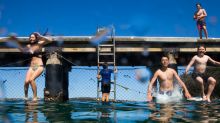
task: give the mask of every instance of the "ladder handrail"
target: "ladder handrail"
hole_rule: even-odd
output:
[[[100,53],[102,45],[108,45],[106,44],[110,45],[108,47],[112,47],[111,52],[113,55],[113,67],[114,71],[113,69],[114,73],[114,92],[113,90],[114,94],[114,101],[116,101],[116,74],[115,70],[118,68],[116,68],[116,64],[115,61],[116,63],[115,54],[116,53],[115,46],[115,29],[112,25],[111,28],[111,36],[110,34],[111,40],[111,44],[107,43],[108,44],[98,43],[97,48],[97,73],[99,76],[100,72],[100,63],[104,63],[105,62],[100,62],[100,57],[102,53]],[[99,89],[100,80],[97,78],[97,82],[98,80],[97,85],[98,83],[97,88],[97,100],[99,100],[100,99],[99,94],[100,90]],[[100,30],[98,27],[97,31],[99,32]],[[112,63],[112,59],[111,62],[109,63]],[[113,46],[111,46],[112,43]]]

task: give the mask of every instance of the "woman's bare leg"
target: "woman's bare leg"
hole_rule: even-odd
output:
[[[24,84],[24,88],[25,100],[29,99],[28,98],[28,91],[30,80],[29,82],[30,78],[30,77],[32,73],[31,69],[29,68],[28,72],[27,70],[25,81]]]
[[[43,71],[43,67],[37,67],[39,68],[35,71],[33,73],[30,79],[30,83],[32,88],[33,94],[33,100],[37,100],[37,88],[36,84],[35,79],[41,75]]]

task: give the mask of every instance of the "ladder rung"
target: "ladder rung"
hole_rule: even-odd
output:
[[[101,53],[98,55],[114,55],[114,53]]]
[[[113,44],[102,44],[98,46],[102,47],[110,47],[115,45]]]
[[[116,92],[114,90],[110,90],[110,92]],[[98,90],[98,92],[101,92],[101,90]]]
[[[114,81],[109,82],[112,84],[114,84]]]
[[[99,64],[104,64],[105,63],[110,64],[114,64],[114,62],[99,62]]]
[[[99,51],[99,53],[114,53],[111,51]]]

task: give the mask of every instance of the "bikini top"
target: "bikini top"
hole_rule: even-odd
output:
[[[31,57],[35,57],[42,58],[42,53],[40,51],[36,51],[32,53],[30,53]]]
[[[34,57],[42,58],[42,54],[41,49],[35,51],[29,50],[29,55],[30,53],[31,58]],[[33,42],[35,43],[30,43],[31,47],[34,45],[37,45],[39,43],[37,42]]]

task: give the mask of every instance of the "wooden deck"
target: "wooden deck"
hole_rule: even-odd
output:
[[[197,50],[196,48],[198,44],[204,43],[205,44],[207,48],[207,52],[220,52],[220,38],[213,38],[205,39],[201,40],[194,37],[149,37],[127,36],[115,36],[116,46],[116,52],[120,53],[121,52],[141,52],[145,51],[152,52],[163,52],[167,50],[175,49],[179,52],[196,52]],[[65,52],[69,53],[74,52],[78,52],[87,53],[96,52],[96,46],[92,44],[91,40],[95,37],[93,36],[64,36],[60,37],[56,36],[52,36],[54,42],[53,42],[52,46],[57,46],[56,44],[62,43],[62,51]],[[0,40],[0,52],[19,52],[19,50],[15,48],[11,48],[6,46],[3,42],[6,42],[5,37],[1,37]],[[19,41],[24,44],[28,42],[28,37],[18,37]],[[107,37],[107,41],[111,40],[110,37]],[[111,50],[108,48],[106,48],[102,50]],[[45,49],[44,47],[43,52]]]
[[[164,54],[164,52],[174,52],[178,65],[185,65],[189,62],[193,55],[195,55],[197,51],[197,46],[200,44],[205,44],[207,52],[207,54],[215,60],[220,61],[218,55],[220,52],[220,38],[214,38],[199,40],[194,37],[149,37],[127,36],[115,36],[116,46],[116,64],[120,66],[137,66],[144,65],[153,67],[160,64],[160,56]],[[63,36],[61,37],[57,36],[53,36],[53,43],[49,44],[43,48],[43,52],[47,52],[50,49],[58,48],[62,50],[62,56],[70,61],[76,65],[83,66],[92,66],[97,65],[97,46],[92,42],[95,36]],[[6,41],[4,37],[0,37],[0,57],[5,60],[0,61],[0,66],[26,66],[30,63],[25,59],[29,59],[28,54],[23,54],[16,48],[9,47],[6,45],[7,39]],[[28,42],[28,37],[18,37],[20,43],[25,46]],[[111,47],[104,47],[100,50],[107,51],[111,51]],[[110,37],[107,37],[107,42],[112,40]],[[18,62],[20,63],[13,64],[14,62]],[[109,56],[103,56],[105,58]],[[26,61],[24,62],[20,62],[21,61]]]

